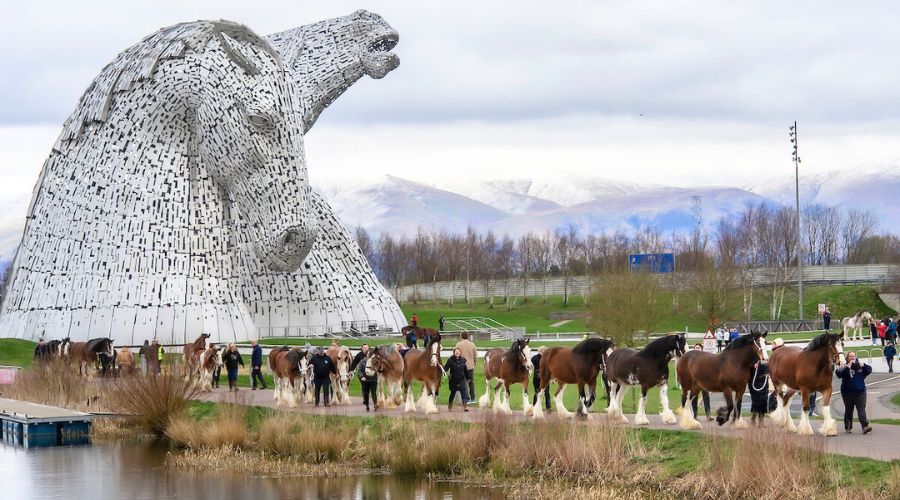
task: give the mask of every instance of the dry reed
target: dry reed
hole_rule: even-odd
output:
[[[216,417],[198,421],[192,420],[185,416],[179,416],[173,419],[167,427],[165,433],[168,438],[176,445],[195,449],[202,448],[216,448],[220,447],[237,448],[243,447],[248,443],[250,438],[246,423],[247,407],[243,405],[231,404],[224,404],[219,407]]]
[[[105,394],[110,408],[114,411],[131,416],[134,423],[144,430],[159,435],[164,435],[172,420],[183,414],[190,404],[191,399],[199,393],[195,383],[186,380],[177,373],[164,372],[158,375],[143,376],[139,375],[118,378],[110,384]]]
[[[324,420],[281,415],[267,419],[259,426],[258,441],[263,450],[279,455],[295,457],[303,461],[314,463],[332,462],[338,460],[349,460],[352,456],[352,444],[355,439],[357,430],[348,426],[327,425]]]
[[[79,376],[77,371],[60,359],[54,359],[45,365],[36,365],[22,370],[16,377],[14,383],[4,390],[4,396],[15,399],[85,411],[104,411],[97,385],[90,383],[87,377]]]

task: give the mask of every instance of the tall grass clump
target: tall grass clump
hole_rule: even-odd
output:
[[[165,434],[171,422],[177,417],[184,414],[191,401],[198,393],[198,387],[193,381],[189,381],[179,374],[172,372],[164,372],[160,374],[144,376],[140,375],[121,377],[109,384],[106,395],[110,408],[114,411],[128,415],[143,430],[161,436]]]
[[[369,465],[378,468],[389,468],[392,474],[401,475],[442,476],[459,474],[477,465],[481,460],[475,453],[478,431],[458,425],[447,426],[428,421],[404,420],[399,419],[389,422],[378,434],[369,437],[363,442]]]
[[[834,494],[847,479],[842,469],[826,451],[824,440],[808,438],[810,442],[801,444],[800,439],[788,437],[771,429],[755,430],[754,435],[738,439],[731,439],[714,436],[709,438],[700,449],[701,459],[698,469],[678,479],[674,484],[676,490],[686,495],[710,498],[810,498]]]
[[[166,429],[165,434],[176,445],[195,449],[220,447],[237,448],[246,446],[251,439],[246,424],[248,410],[245,405],[235,404],[222,404],[213,418],[194,420],[184,415],[180,415],[173,419]]]
[[[35,365],[25,369],[18,373],[13,384],[3,390],[4,396],[14,399],[49,405],[65,407],[85,411],[102,411],[98,388],[89,382],[87,377],[79,376],[77,372],[62,359],[53,359],[44,365]]]
[[[263,450],[280,456],[293,457],[308,463],[323,463],[351,459],[354,451],[352,446],[358,432],[356,426],[328,424],[324,419],[289,415],[279,415],[263,421],[260,425],[258,433],[258,441]]]

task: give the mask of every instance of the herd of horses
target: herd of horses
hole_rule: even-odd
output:
[[[598,379],[603,381],[608,402],[607,416],[629,423],[621,408],[627,387],[640,387],[641,393],[633,423],[638,426],[650,424],[646,414],[648,391],[658,387],[662,421],[668,425],[678,422],[668,400],[669,363],[676,358],[675,374],[682,389],[680,427],[687,430],[701,429],[689,403],[705,392],[724,394],[725,406],[716,413],[719,426],[730,422],[735,429],[748,428],[740,413],[740,402],[759,362],[768,361],[769,390],[776,393],[777,407],[770,415],[776,424],[798,434],[814,434],[808,418],[809,393],[822,392],[824,422],[819,432],[830,437],[837,434],[831,413],[832,363],[843,363],[842,333],[824,333],[812,339],[806,347],[781,346],[769,355],[764,333],[753,331],[734,340],[719,354],[687,349],[684,333],[670,333],[653,340],[641,349],[617,348],[610,339],[589,338],[572,347],[542,347],[536,400],[540,400],[555,381],[554,403],[558,416],[591,418],[590,410],[596,400]],[[402,355],[394,343],[372,347],[364,360],[366,372],[378,375],[378,406],[385,408],[404,406],[405,412],[437,413],[436,399],[444,373],[441,358],[441,336],[435,330],[424,349],[411,348]],[[541,403],[532,405],[529,398],[529,380],[534,369],[528,339],[518,339],[507,349],[490,349],[484,356],[485,393],[478,401],[482,408],[492,407],[494,412],[512,413],[509,402],[511,385],[522,385],[524,415],[539,419],[544,417]],[[293,407],[313,401],[311,360],[319,348],[278,346],[269,353],[269,366],[275,378],[274,397],[277,406]],[[116,351],[110,338],[100,338],[82,342],[71,342],[67,339],[48,341],[49,356],[65,359],[85,375],[112,369],[134,371],[134,359],[127,347]],[[202,390],[209,390],[220,347],[209,342],[209,334],[203,334],[183,348],[186,378],[196,378]],[[353,358],[348,347],[335,345],[324,353],[332,359],[337,371],[331,375],[336,404],[350,404],[349,387]],[[578,385],[578,409],[573,413],[566,409],[562,398],[566,385]],[[790,402],[799,392],[803,406],[799,427],[795,425],[790,413]],[[156,363],[159,345],[155,342],[140,349],[144,358]],[[414,382],[420,382],[423,390],[417,402],[412,391]]]

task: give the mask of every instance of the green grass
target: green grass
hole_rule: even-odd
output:
[[[0,365],[4,365],[26,367],[32,365],[33,356],[36,343],[31,341],[16,339],[0,339]]]
[[[563,306],[562,297],[552,296],[546,301],[541,297],[529,297],[528,302],[519,301],[512,311],[507,311],[498,297],[492,309],[486,299],[475,299],[469,304],[458,301],[451,307],[444,301],[400,304],[407,319],[417,312],[421,325],[436,327],[441,313],[446,317],[461,316],[480,316],[489,317],[509,326],[525,327],[528,333],[578,332],[591,330],[582,318],[558,327],[550,327],[555,321],[549,319],[550,313],[560,311],[583,311],[587,308],[579,295],[570,297],[569,306]],[[878,298],[876,287],[869,285],[847,285],[843,286],[813,286],[804,288],[804,316],[809,318],[817,314],[817,304],[822,303],[828,304],[833,312],[833,326],[839,326],[840,318],[854,314],[862,309],[867,309],[877,317],[897,314]],[[705,331],[707,327],[706,317],[697,311],[696,302],[689,292],[678,292],[674,301],[672,291],[662,292],[659,301],[670,305],[656,330],[663,331],[683,331],[686,327],[691,331]],[[771,289],[755,289],[750,317],[757,320],[770,320]],[[725,322],[735,323],[744,319],[740,292],[736,292],[727,302],[726,311],[721,320]],[[798,318],[797,287],[791,287],[786,292],[780,318]]]
[[[899,407],[900,407],[900,392],[897,392],[899,393],[893,395],[891,399],[891,402]]]
[[[872,419],[871,422],[874,423],[889,425],[900,425],[900,419],[886,418],[882,418],[878,419]]]

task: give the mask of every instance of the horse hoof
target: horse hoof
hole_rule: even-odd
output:
[[[750,427],[749,426],[746,422],[742,420],[739,420],[734,423],[733,427],[736,429],[741,430],[747,429]]]
[[[635,417],[634,425],[639,426],[644,426],[649,425],[649,421],[646,417],[642,418]]]

